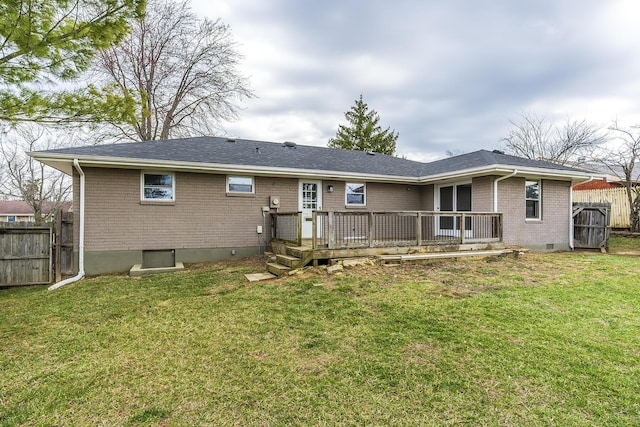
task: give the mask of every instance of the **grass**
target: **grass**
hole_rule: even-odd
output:
[[[553,254],[528,254],[519,258],[493,258],[388,267],[366,266],[346,270],[340,276],[327,276],[321,269],[311,269],[298,276],[250,285],[242,274],[261,270],[261,264],[255,261],[194,266],[187,272],[138,278],[107,276],[84,280],[52,292],[40,287],[3,290],[0,295],[0,425],[255,425],[259,426],[312,425],[640,425],[640,256],[580,252]]]

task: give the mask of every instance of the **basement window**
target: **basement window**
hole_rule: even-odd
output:
[[[163,173],[143,172],[141,178],[142,182],[141,197],[142,201],[175,201],[175,178],[173,173]]]

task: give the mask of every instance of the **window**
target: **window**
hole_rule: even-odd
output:
[[[7,217],[7,222],[16,222],[16,216],[15,216],[12,215]]]
[[[353,206],[362,206],[366,205],[366,192],[364,183],[346,183],[345,198],[346,205]]]
[[[245,176],[227,176],[227,192],[232,193],[254,193],[254,178]]]
[[[161,201],[174,201],[175,185],[174,175],[170,173],[169,174],[153,173],[142,173],[142,200]]]
[[[527,180],[525,184],[526,216],[527,219],[540,219],[540,199],[541,192],[540,181],[529,181]]]

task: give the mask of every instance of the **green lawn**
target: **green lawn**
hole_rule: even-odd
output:
[[[519,258],[493,258],[386,267],[370,266],[347,269],[341,276],[328,276],[320,269],[310,269],[300,276],[250,284],[242,274],[261,270],[257,261],[196,266],[185,272],[141,278],[106,276],[85,280],[51,292],[42,287],[0,290],[0,425],[448,425],[640,425],[640,256],[581,252],[554,254],[528,254]]]

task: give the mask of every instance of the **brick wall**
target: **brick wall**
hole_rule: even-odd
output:
[[[569,242],[569,199],[570,183],[565,181],[542,180],[542,211],[541,220],[527,220],[525,213],[525,178],[510,178],[499,183],[498,194],[498,210],[504,214],[504,240],[506,245],[513,244],[522,245],[546,250],[546,245],[554,245],[550,249],[559,249],[567,246]]]
[[[175,173],[175,204],[141,204],[140,199],[140,170],[84,168],[86,177],[85,236],[85,250],[90,251],[197,248],[258,246],[260,242],[256,227],[263,224],[262,206],[269,206],[269,196],[279,196],[282,211],[297,210],[297,197],[298,179],[255,177],[255,195],[226,196],[226,175],[187,173]],[[74,175],[74,200],[79,200],[79,179]],[[268,228],[270,221],[267,216],[265,233],[269,232]],[[75,227],[77,241],[79,227]]]
[[[493,212],[493,184],[495,177],[491,176],[486,177],[481,177],[473,178],[472,183],[472,210],[476,212]]]
[[[345,207],[345,182],[325,180],[323,183],[323,210],[337,211],[354,210],[383,211],[414,210],[420,210],[422,205],[422,187],[413,185],[370,182],[366,183],[366,207]],[[333,193],[327,193],[327,188],[330,184],[334,187]]]

